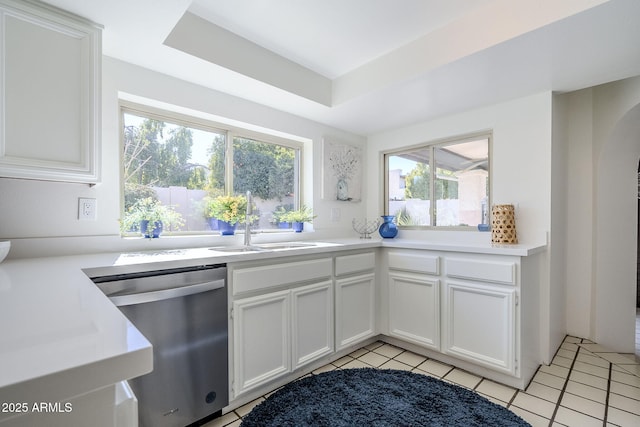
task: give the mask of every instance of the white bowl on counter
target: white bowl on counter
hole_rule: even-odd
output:
[[[11,242],[9,241],[0,241],[0,263],[4,260],[9,252]]]

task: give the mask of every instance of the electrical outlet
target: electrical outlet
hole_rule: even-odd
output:
[[[78,209],[78,220],[86,220],[95,221],[97,212],[97,200],[93,198],[79,198]]]
[[[341,213],[339,208],[332,208],[330,217],[332,222],[337,222],[340,220],[341,214]]]

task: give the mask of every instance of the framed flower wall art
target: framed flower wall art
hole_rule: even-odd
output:
[[[357,202],[361,201],[362,173],[362,168],[363,160],[361,148],[353,145],[346,144],[330,138],[323,139],[323,190],[322,194],[324,199],[329,200]]]

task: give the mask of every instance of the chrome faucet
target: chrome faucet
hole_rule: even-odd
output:
[[[251,234],[250,221],[250,217],[252,213],[252,203],[251,192],[247,190],[246,195],[247,202],[246,209],[245,224],[244,245],[248,247],[251,245]]]

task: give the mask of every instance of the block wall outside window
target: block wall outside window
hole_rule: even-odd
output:
[[[201,234],[217,232],[217,221],[209,221],[206,212],[206,202],[221,195],[244,195],[251,190],[254,204],[254,215],[252,219],[252,229],[277,230],[284,226],[277,220],[284,211],[299,208],[300,164],[301,145],[295,141],[277,140],[267,135],[263,138],[247,130],[247,138],[237,129],[229,129],[199,120],[170,113],[122,106],[122,163],[123,203],[121,230],[123,234],[138,233],[139,225],[133,219],[135,210],[144,205],[158,205],[169,211],[170,218],[164,226],[164,233],[180,233]]]
[[[429,143],[385,153],[384,158],[386,174],[385,187],[385,214],[397,216],[398,225],[409,228],[438,227],[459,227],[476,228],[479,223],[488,224],[489,199],[490,155],[491,134],[480,134],[433,143]]]

